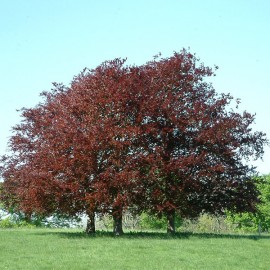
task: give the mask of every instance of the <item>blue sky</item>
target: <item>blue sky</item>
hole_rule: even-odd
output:
[[[270,139],[270,89],[269,85],[270,43],[270,0],[264,0],[189,0],[128,0],[48,0],[44,1],[30,0],[0,0],[0,109],[0,155],[5,153],[8,138],[11,134],[11,127],[20,122],[19,114],[16,109],[35,106],[40,100],[39,93],[51,88],[51,82],[61,82],[68,84],[84,67],[93,68],[102,62],[117,57],[127,57],[130,64],[142,64],[161,51],[164,57],[169,56],[174,52],[189,47],[191,52],[196,53],[205,64],[210,66],[219,65],[217,76],[212,80],[217,92],[231,93],[234,97],[242,99],[240,109],[257,114],[254,129],[266,132]],[[270,148],[266,146],[264,160],[255,163],[260,173],[270,173]]]

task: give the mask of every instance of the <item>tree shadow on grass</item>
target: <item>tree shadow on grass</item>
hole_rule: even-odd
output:
[[[166,240],[171,239],[185,239],[194,238],[209,239],[213,238],[236,239],[246,239],[255,240],[266,239],[270,239],[270,234],[233,234],[211,233],[204,233],[182,232],[178,232],[174,234],[168,234],[165,232],[150,232],[136,231],[126,232],[120,236],[114,236],[113,232],[103,231],[98,231],[94,234],[86,234],[84,231],[80,232],[76,231],[72,232],[71,230],[63,231],[58,231],[42,232],[42,234],[55,234],[61,237],[66,238],[76,239],[81,238],[110,238],[133,239],[162,239]]]

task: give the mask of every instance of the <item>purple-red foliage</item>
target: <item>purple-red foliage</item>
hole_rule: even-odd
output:
[[[116,214],[131,206],[138,211],[150,211],[157,214],[167,214],[175,210],[185,217],[196,216],[203,211],[211,213],[220,213],[227,209],[235,211],[254,211],[257,200],[257,191],[251,179],[255,171],[253,167],[245,164],[245,160],[261,157],[266,139],[264,133],[252,131],[251,127],[255,117],[247,112],[239,113],[229,108],[233,99],[230,95],[218,95],[210,84],[204,78],[214,76],[213,70],[201,64],[195,56],[184,50],[169,58],[156,59],[141,66],[126,66],[124,60],[117,59],[103,63],[94,70],[86,70],[74,79],[69,88],[56,84],[53,91],[44,93],[44,102],[34,108],[22,110],[23,121],[13,129],[14,133],[9,143],[11,154],[3,159],[2,175],[5,178],[3,196],[5,203],[27,213],[35,212],[45,214],[57,212],[73,215],[83,212],[109,212]]]

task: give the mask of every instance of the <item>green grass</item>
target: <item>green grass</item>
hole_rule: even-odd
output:
[[[185,233],[180,233],[170,237],[163,233],[128,233],[121,237],[113,237],[110,233],[100,232],[95,236],[88,236],[78,230],[52,229],[1,229],[0,234],[0,269],[76,269],[139,269],[252,269],[270,269],[270,236],[242,235],[193,234]]]

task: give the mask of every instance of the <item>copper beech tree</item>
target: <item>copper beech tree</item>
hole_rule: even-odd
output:
[[[85,70],[75,78],[69,87],[56,83],[52,91],[43,93],[44,101],[34,108],[22,109],[22,122],[13,128],[14,134],[9,141],[10,155],[2,158],[2,175],[4,179],[2,199],[7,206],[12,206],[30,216],[34,213],[45,215],[56,213],[64,213],[72,216],[84,213],[88,214],[87,232],[95,232],[95,214],[110,213],[114,218],[114,234],[122,234],[122,213],[129,208],[136,212],[147,211],[160,216],[165,215],[168,220],[168,232],[175,232],[174,220],[175,214],[185,217],[196,217],[203,212],[219,214],[227,210],[236,212],[255,211],[258,193],[251,179],[256,169],[246,163],[250,158],[259,159],[263,153],[263,146],[267,141],[264,133],[252,131],[251,126],[254,121],[254,116],[246,112],[240,113],[233,110],[232,96],[223,94],[219,95],[204,78],[214,76],[214,70],[201,64],[197,58],[185,49],[169,58],[157,58],[141,66],[127,66],[125,60],[117,59],[105,62],[93,70]]]

